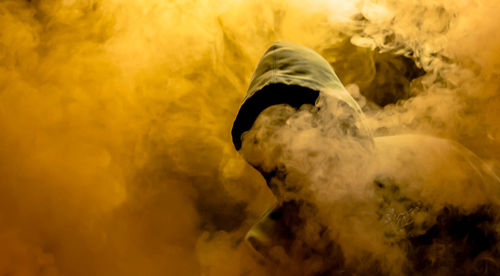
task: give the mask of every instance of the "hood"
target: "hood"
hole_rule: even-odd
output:
[[[297,109],[304,104],[315,104],[320,92],[328,90],[330,94],[344,101],[357,111],[361,113],[359,106],[346,90],[330,65],[324,58],[314,51],[306,47],[290,42],[276,42],[265,52],[253,74],[247,93],[234,122],[232,130],[232,139],[237,150],[241,149],[241,136],[245,131],[249,130],[260,113],[269,106],[280,104],[288,104]]]

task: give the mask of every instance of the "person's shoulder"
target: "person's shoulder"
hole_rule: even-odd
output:
[[[459,143],[450,139],[421,135],[396,135],[379,137],[374,138],[376,163],[378,167],[378,173],[394,180],[404,190],[426,201],[443,204],[461,205],[465,207],[475,205],[479,202],[496,202],[500,197],[500,181],[493,171],[474,153]]]

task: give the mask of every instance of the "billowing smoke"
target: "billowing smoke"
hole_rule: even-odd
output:
[[[0,239],[0,275],[274,275],[284,270],[259,262],[242,241],[249,228],[276,199],[262,177],[234,150],[229,133],[253,70],[264,50],[276,40],[290,40],[315,49],[330,62],[366,115],[365,124],[375,136],[406,133],[430,135],[457,141],[486,161],[478,170],[500,172],[500,119],[496,115],[500,101],[500,39],[496,12],[500,7],[499,1],[320,1],[275,1],[57,0],[5,0],[0,2]],[[391,179],[379,179],[380,187],[366,184],[366,189],[353,189],[364,177],[350,178],[348,158],[362,161],[372,149],[369,143],[343,139],[354,151],[337,151],[321,164],[345,164],[344,170],[332,171],[353,182],[329,186],[324,174],[295,175],[297,181],[310,181],[305,198],[325,203],[325,211],[317,211],[318,220],[326,223],[343,221],[347,224],[328,233],[327,238],[334,238],[342,250],[345,264],[366,264],[366,270],[398,272],[402,269],[417,270],[432,261],[446,273],[454,266],[438,255],[425,259],[411,255],[430,256],[430,252],[455,252],[424,243],[428,227],[413,228],[421,239],[407,241],[414,251],[404,251],[404,245],[387,246],[401,236],[400,210],[410,211],[412,221],[439,221],[437,233],[464,216],[490,229],[498,220],[495,199],[497,187],[484,187],[476,191],[460,181],[458,187],[438,185],[445,176],[456,175],[456,179],[473,173],[455,169],[461,158],[451,154],[440,154],[444,145],[431,143],[434,155],[416,159],[422,163],[387,168],[403,172],[401,178],[412,178],[412,166],[426,166],[428,183],[418,192],[413,187],[391,188]],[[488,246],[466,267],[482,272],[498,265],[498,246],[490,240],[477,242]],[[396,200],[378,204],[382,214],[394,209],[388,224],[363,212],[376,193],[398,198],[419,195],[410,202]],[[319,137],[311,128],[295,146],[304,153],[320,150],[304,136]],[[323,160],[295,155],[298,168],[313,168]],[[292,118],[306,127],[318,119],[309,118],[307,110]],[[321,243],[322,237],[304,236],[306,241]],[[396,265],[409,259],[414,260],[406,268]],[[476,157],[470,153],[465,162],[475,163]],[[326,261],[315,258],[312,267]],[[451,237],[443,234],[437,238],[445,241]],[[402,136],[405,143],[415,136]],[[334,131],[325,124],[322,131]],[[387,244],[386,232],[392,237]]]

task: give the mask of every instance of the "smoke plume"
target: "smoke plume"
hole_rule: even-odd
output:
[[[234,150],[229,133],[253,70],[263,52],[276,40],[289,40],[313,48],[327,59],[365,113],[365,124],[373,135],[423,134],[456,141],[472,151],[466,160],[484,159],[483,171],[500,173],[500,120],[497,113],[500,102],[500,32],[497,18],[500,2],[493,0],[364,1],[322,0],[307,1],[123,0],[4,0],[0,2],[0,245],[0,275],[276,275],[284,270],[260,262],[242,241],[247,231],[276,200],[261,176]],[[311,184],[304,196],[322,204],[317,221],[347,223],[331,233],[345,251],[345,262],[373,261],[380,271],[401,272],[395,263],[413,257],[374,238],[389,232],[398,238],[400,228],[386,229],[398,223],[381,224],[364,212],[376,193],[414,194],[413,186],[398,192],[366,185],[367,189],[355,189],[360,178],[350,178],[348,161],[344,170],[336,170],[352,183],[329,183],[330,174],[295,175],[298,182],[307,179]],[[442,229],[466,210],[493,225],[498,221],[496,205],[480,206],[483,202],[495,202],[498,187],[485,187],[476,192],[462,183],[440,190],[440,172],[451,175],[459,157],[452,154],[440,156],[441,144],[427,145],[434,151],[429,163],[428,179],[432,179],[418,195],[429,205],[413,206],[413,217],[426,208],[434,210],[432,218],[423,217],[421,221],[436,220]],[[311,139],[320,135],[304,132],[292,149],[304,149],[300,153],[319,150]],[[373,148],[349,139],[351,151],[336,152],[356,160]],[[481,256],[471,267],[498,267],[498,244],[495,254]],[[310,168],[322,160],[296,155],[296,168]],[[452,264],[436,258],[442,273],[450,273]],[[404,203],[387,203],[381,210],[408,208]],[[401,177],[411,178],[411,167],[394,167],[386,166],[405,173]],[[440,250],[422,245],[416,255]],[[298,115],[306,127],[314,120]],[[450,206],[444,216],[436,207]],[[470,172],[456,171],[456,180]],[[410,240],[411,245],[424,244],[418,240]],[[427,228],[415,229],[422,236]],[[380,184],[391,186],[385,178]],[[378,255],[387,258],[378,263]]]

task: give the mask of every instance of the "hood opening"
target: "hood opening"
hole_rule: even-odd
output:
[[[298,109],[304,104],[310,104],[314,105],[316,100],[319,96],[319,92],[308,88],[296,85],[288,85],[281,83],[274,83],[266,86],[262,89],[258,91],[243,103],[234,122],[232,130],[232,137],[236,150],[240,149],[242,145],[241,136],[244,132],[249,130],[253,125],[259,114],[265,109],[273,105],[286,104]]]

